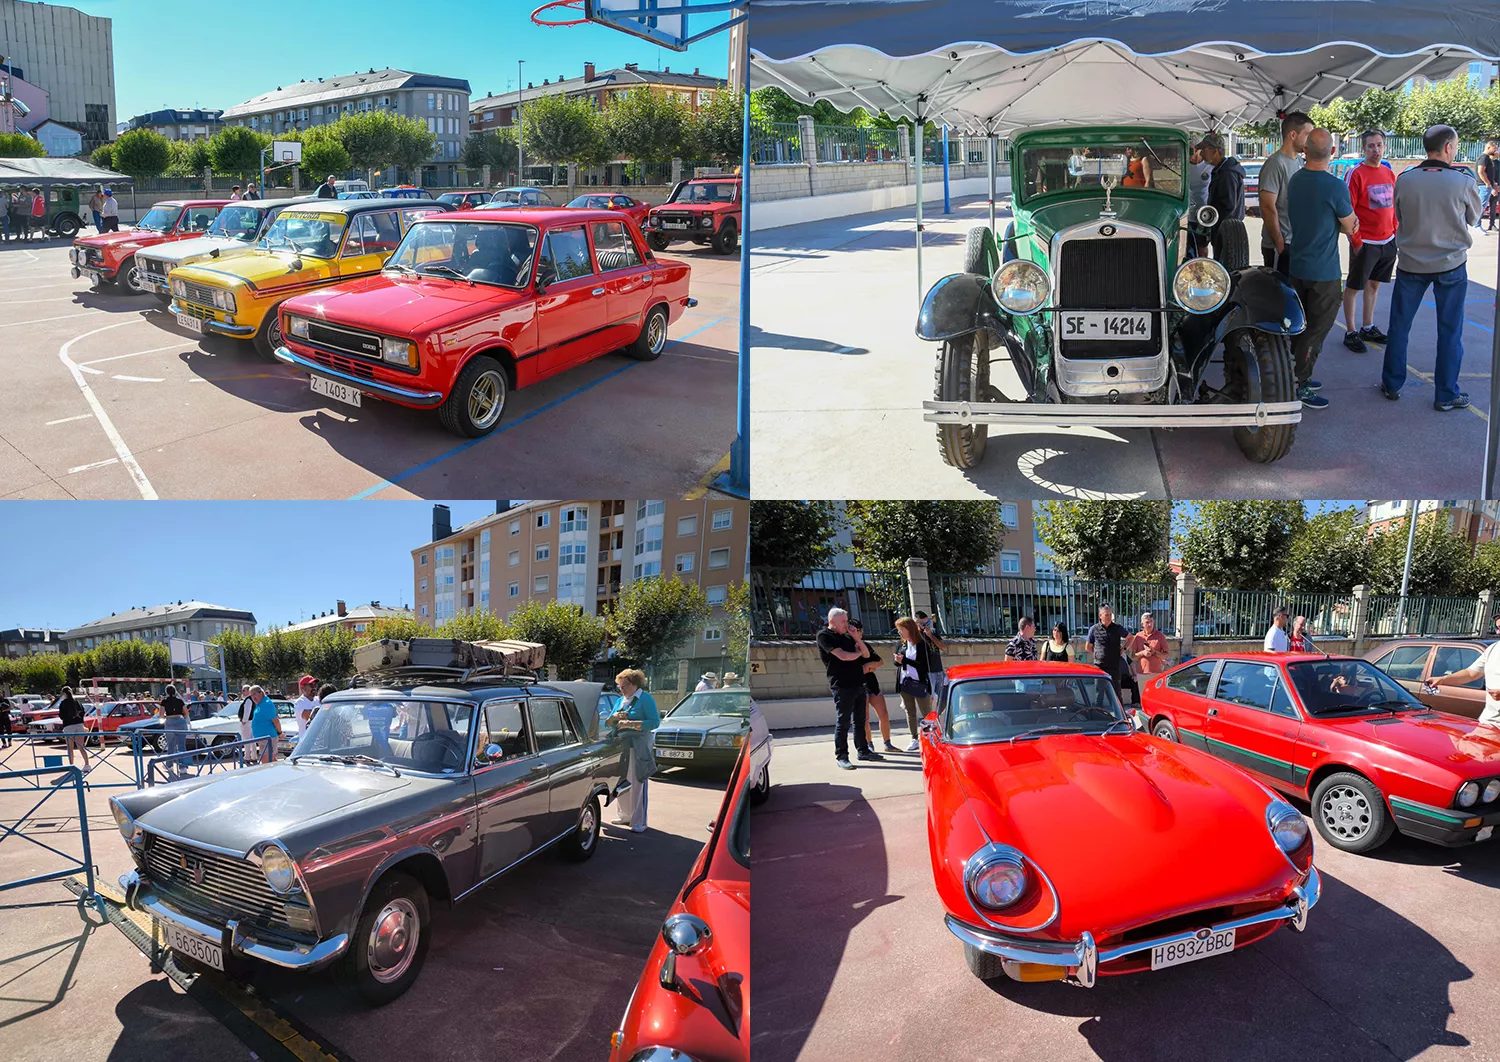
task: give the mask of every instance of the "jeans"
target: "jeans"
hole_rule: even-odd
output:
[[[836,759],[845,760],[849,758],[849,738],[852,725],[854,744],[860,753],[873,751],[865,738],[867,705],[865,688],[862,684],[857,686],[833,686],[832,690],[837,716],[835,734],[835,745]]]
[[[1407,349],[1412,323],[1429,286],[1433,287],[1437,321],[1437,345],[1434,378],[1436,402],[1450,402],[1460,393],[1458,382],[1463,353],[1462,338],[1464,301],[1467,288],[1466,265],[1460,265],[1456,269],[1434,274],[1411,273],[1398,268],[1395,274],[1381,384],[1389,391],[1398,392],[1404,384],[1407,374]]]
[[[1274,247],[1267,245],[1262,245],[1263,263],[1266,267],[1271,268],[1284,277],[1289,277],[1289,247],[1278,255]]]
[[[903,690],[900,696],[908,723],[911,738],[915,741],[918,737],[920,721],[933,711],[933,698],[928,696],[916,696]]]
[[[163,719],[163,724],[165,745],[167,754],[181,753],[186,751],[186,745],[187,733],[189,729],[188,720],[182,716],[170,716]]]
[[[1306,320],[1304,331],[1292,337],[1292,349],[1297,385],[1302,386],[1310,379],[1325,338],[1337,319],[1342,306],[1343,284],[1341,279],[1325,281],[1311,281],[1292,277],[1291,283],[1303,305]]]
[[[1481,200],[1480,223],[1484,222],[1487,214],[1489,228],[1494,230],[1497,220],[1500,220],[1500,190],[1495,189],[1488,186],[1481,186]],[[1480,226],[1476,223],[1476,228]]]
[[[102,231],[102,217],[99,211],[91,211],[95,229]]]

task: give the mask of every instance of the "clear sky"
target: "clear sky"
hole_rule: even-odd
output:
[[[285,625],[333,608],[340,598],[350,606],[377,600],[388,606],[410,605],[413,594],[410,550],[430,541],[432,503],[423,501],[343,502],[106,502],[70,501],[0,503],[0,629],[19,627],[69,628],[130,608],[193,599],[253,611],[260,627]],[[495,511],[494,501],[449,502],[454,527]]]
[[[549,29],[533,25],[529,15],[543,0],[517,0],[429,7],[411,0],[355,0],[351,3],[312,3],[272,0],[226,6],[176,0],[64,0],[87,14],[112,18],[118,120],[165,107],[225,108],[282,85],[376,68],[391,67],[469,80],[474,98],[515,89],[518,60],[525,60],[524,79],[529,83],[581,75],[586,60],[602,70],[636,62],[644,68],[702,72],[722,77],[727,73],[728,33],[718,34],[679,54],[606,27],[591,25]]]

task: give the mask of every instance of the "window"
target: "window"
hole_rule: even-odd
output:
[[[494,119],[494,111],[488,111],[483,113],[483,120],[487,122]]]
[[[537,751],[542,752],[574,743],[576,739],[563,711],[561,702],[554,699],[539,699],[533,698],[530,702],[530,715]]]
[[[1426,662],[1432,648],[1427,645],[1408,645],[1397,647],[1390,653],[1376,661],[1376,665],[1397,681],[1420,681],[1423,675]]]
[[[444,111],[446,102],[444,94],[439,93],[436,97],[436,109],[439,111]]]
[[[427,93],[427,110],[431,111],[435,110],[435,93]]]
[[[641,261],[634,245],[622,222],[599,222],[592,225],[592,231],[598,271],[603,272],[628,268],[640,265]]]
[[[1169,688],[1205,696],[1217,661],[1211,660],[1198,660],[1170,674],[1166,683]]]
[[[1002,575],[1019,575],[1022,569],[1020,552],[1014,551],[1002,551],[1000,559],[1000,569]]]
[[[536,528],[541,529],[550,527],[551,519],[551,515],[550,510],[537,514],[535,524]]]
[[[543,543],[535,547],[535,552],[534,556],[536,561],[544,561],[549,559],[551,555],[550,543]]]
[[[550,585],[550,577],[546,575],[542,575],[534,577],[534,592],[539,593],[544,593],[549,591]]]
[[[509,530],[509,535],[518,535],[520,528],[520,519],[510,521]]]
[[[732,519],[733,511],[730,509],[716,510],[712,515],[711,531],[716,531],[729,530],[732,526]]]
[[[459,100],[457,94],[450,94],[449,99],[449,110],[459,110]]]
[[[587,548],[583,543],[564,543],[559,546],[558,563],[559,567],[565,567],[573,565],[581,565],[587,562],[586,552]]]
[[[520,555],[520,550],[511,550],[508,555],[508,566],[514,567],[519,565]]]
[[[518,597],[520,592],[519,588],[520,584],[516,581],[511,581],[508,586],[508,596],[512,598]]]
[[[725,604],[727,595],[727,588],[722,585],[708,587],[706,590],[706,596],[707,602],[710,606],[721,607]]]
[[[1244,706],[1269,710],[1273,691],[1276,684],[1278,669],[1272,665],[1229,661],[1224,664],[1215,692],[1215,699]]]
[[[500,762],[506,759],[529,755],[531,751],[529,737],[523,712],[519,700],[489,702],[484,706],[480,741],[476,746],[475,767],[481,767]]]
[[[723,640],[722,629],[712,627],[704,629],[703,638],[705,642],[718,642]]]
[[[728,568],[730,561],[730,550],[727,548],[717,548],[709,551],[708,558],[708,569],[723,569]]]
[[[428,564],[428,554],[425,550],[419,553],[419,564],[424,566]]]
[[[635,535],[635,555],[640,556],[649,552],[659,552],[662,548],[662,528],[658,525],[649,525],[637,529]]]
[[[650,577],[660,574],[661,568],[660,561],[649,561],[634,565],[633,572],[635,579]]]
[[[559,576],[556,595],[560,599],[571,597],[574,591],[575,575],[564,573],[560,573]]]
[[[681,573],[689,573],[694,571],[695,558],[695,554],[691,552],[677,554],[675,560],[675,571]]]
[[[683,537],[693,536],[697,534],[697,515],[679,517],[677,524],[677,537]]]
[[[1471,667],[1480,659],[1480,651],[1476,648],[1461,646],[1441,646],[1436,649],[1432,670],[1434,676],[1448,675]],[[1464,684],[1461,688],[1484,689],[1484,679],[1481,677]]]
[[[1005,527],[1012,528],[1016,528],[1019,526],[1018,507],[1016,503],[1012,502],[1001,502],[1001,512],[1002,522]]]
[[[429,613],[428,605],[424,604],[420,606],[420,615],[424,618],[428,617]]]
[[[569,508],[562,510],[561,517],[562,521],[560,530],[564,532],[573,531],[588,531],[588,508]]]
[[[554,230],[547,235],[537,269],[538,278],[549,284],[591,275],[593,271],[590,253],[583,226],[573,228]]]
[[[366,254],[390,254],[400,242],[400,230],[396,212],[369,213],[359,216],[356,224],[351,225],[349,233],[345,240],[343,256],[348,257]]]
[[[420,591],[425,593],[428,589],[428,580],[424,577],[420,582]]]

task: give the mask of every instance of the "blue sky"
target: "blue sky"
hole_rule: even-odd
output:
[[[474,97],[515,88],[517,60],[526,59],[523,76],[528,83],[580,75],[587,60],[601,70],[634,62],[653,69],[692,70],[723,77],[727,72],[728,34],[719,34],[679,54],[602,26],[543,28],[531,23],[530,14],[543,0],[502,0],[498,3],[449,5],[430,9],[411,0],[357,0],[353,3],[313,4],[276,0],[222,7],[178,0],[67,0],[87,14],[112,18],[118,120],[163,107],[224,108],[285,84],[376,68],[392,67],[469,80]]]
[[[424,501],[344,502],[66,502],[11,502],[0,505],[0,629],[20,626],[65,629],[132,607],[195,599],[254,611],[259,626],[284,625],[334,608],[338,598],[352,605],[377,600],[388,606],[412,603],[411,550],[430,540],[432,504]],[[449,502],[454,527],[495,511],[494,501]]]

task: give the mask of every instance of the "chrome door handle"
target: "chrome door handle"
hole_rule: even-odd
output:
[[[1206,714],[1209,716],[1215,716],[1219,713],[1217,708],[1209,708]]]
[[[605,292],[605,288],[597,288],[592,290],[592,295],[597,296],[602,296]]]

